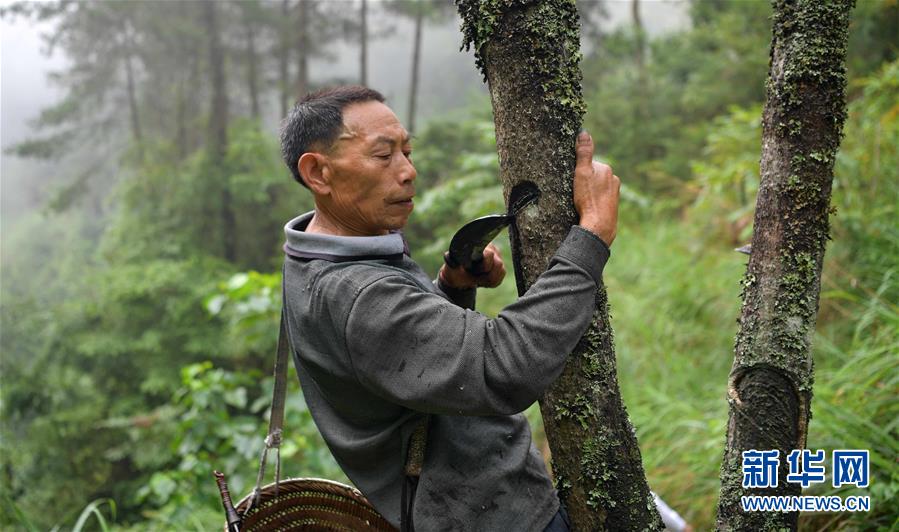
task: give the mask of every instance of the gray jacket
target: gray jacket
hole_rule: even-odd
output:
[[[414,502],[413,521],[417,530],[542,530],[558,510],[558,500],[540,455],[532,443],[529,424],[522,414],[562,372],[568,354],[589,325],[595,306],[594,295],[610,250],[596,235],[575,225],[544,272],[528,292],[492,319],[473,310],[475,290],[452,290],[434,283],[411,258],[401,233],[370,237],[339,237],[303,232],[312,216],[311,211],[286,224],[285,304],[294,359],[303,392],[314,421],[339,465],[382,515],[398,526],[406,446],[412,431],[426,414],[431,414],[424,464]]]

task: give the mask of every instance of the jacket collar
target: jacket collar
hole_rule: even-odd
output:
[[[286,239],[283,249],[288,256],[303,259],[322,259],[334,262],[342,262],[356,260],[369,260],[376,259],[401,260],[404,254],[410,255],[408,245],[400,231],[392,231],[386,235],[363,237],[336,236],[304,232],[313,216],[314,210],[291,219],[284,227]]]

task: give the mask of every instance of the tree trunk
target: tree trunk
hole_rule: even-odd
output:
[[[718,509],[719,530],[755,530],[796,529],[798,513],[762,512],[741,512],[740,497],[746,495],[800,495],[800,485],[786,482],[788,453],[806,446],[814,368],[809,346],[815,329],[822,263],[829,230],[828,215],[835,156],[840,143],[845,115],[845,59],[849,17],[854,0],[828,2],[775,0],[774,5],[772,46],[763,123],[761,173],[750,258],[743,282],[743,303],[728,387],[729,419],[721,476],[722,483]],[[742,488],[742,452],[750,450],[780,450],[777,488]]]
[[[210,82],[212,90],[212,99],[210,111],[208,149],[213,168],[220,169],[227,152],[228,104],[225,74],[224,56],[217,16],[217,7],[215,2],[203,2],[207,33],[209,41]],[[236,224],[232,206],[231,192],[225,176],[217,175],[221,185],[221,208],[223,256],[228,261],[235,261],[235,249],[234,240]]]
[[[650,119],[649,114],[649,92],[648,84],[649,80],[646,67],[646,35],[640,13],[640,0],[631,0],[632,18],[634,29],[634,56],[636,71],[633,114],[634,125],[632,129],[635,135],[634,142],[640,160],[651,160],[652,156],[648,149],[650,139],[640,130],[642,124],[647,124]],[[649,185],[647,173],[635,167],[632,176],[639,184],[643,192],[647,192]]]
[[[510,5],[472,0],[457,0],[466,46],[474,47],[477,61],[488,83],[494,111],[501,178],[507,200],[513,187],[530,180],[542,191],[537,210],[530,208],[511,231],[513,258],[519,294],[524,293],[546,267],[577,217],[572,200],[572,179],[575,162],[575,138],[581,124],[585,107],[581,93],[579,23],[575,3],[569,0],[517,1]],[[662,525],[646,482],[636,437],[620,398],[605,288],[601,287],[596,294],[597,309],[590,327],[569,357],[563,374],[546,393],[540,403],[552,456],[555,481],[577,531],[660,529]]]
[[[299,100],[303,98],[308,91],[308,45],[309,41],[308,36],[310,5],[311,0],[300,0],[298,4],[298,22],[296,30],[297,36],[297,55],[298,53],[297,63],[296,99]]]
[[[255,37],[255,22],[251,19],[249,15],[245,14],[246,36],[247,84],[250,101],[251,115],[254,119],[260,119],[260,113],[258,93],[258,84],[257,65],[258,59],[256,51]]]
[[[127,92],[131,127],[133,140],[137,148],[139,160],[142,162],[144,158],[142,139],[143,138],[136,95],[135,78],[133,63],[134,47],[133,38],[129,28],[126,28],[126,37],[125,64]]]
[[[192,90],[192,87],[200,87],[202,76],[201,67],[203,63],[201,53],[195,46],[182,42],[182,48],[188,56],[181,59],[186,62],[185,68],[181,71],[176,92],[176,130],[175,135],[179,161],[184,160],[195,147],[196,143],[196,134],[188,124],[193,122],[196,112],[198,96],[197,90]]]
[[[367,87],[367,50],[368,42],[367,9],[367,0],[361,0],[360,27],[360,84]]]
[[[193,128],[188,127],[197,111],[198,92],[197,88],[202,86],[202,49],[198,47],[199,37],[190,37],[180,33],[176,38],[172,53],[178,56],[180,61],[180,66],[177,71],[177,85],[175,91],[175,127],[174,136],[177,149],[178,161],[183,161],[195,146],[195,136]],[[200,19],[195,6],[179,3],[175,12],[176,17],[192,20]]]
[[[289,107],[288,108],[290,82],[289,75],[290,38],[290,0],[282,0],[281,9],[282,18],[278,27],[280,28],[280,46],[278,52],[279,77],[280,117],[286,117]]]
[[[178,159],[180,161],[186,157],[188,151],[187,140],[186,109],[186,83],[183,75],[179,81],[176,89],[175,102],[176,106],[175,111],[176,126],[175,137]]]
[[[228,105],[225,76],[224,55],[218,23],[216,2],[203,2],[208,40],[209,54],[209,66],[210,82],[212,93],[209,122],[209,147],[211,156],[216,160],[221,160],[225,155],[227,148]]]
[[[634,26],[635,38],[635,62],[637,66],[638,72],[642,71],[645,67],[644,63],[645,59],[645,50],[646,46],[645,39],[645,33],[640,14],[640,4],[639,0],[631,0],[632,21]]]
[[[411,76],[408,115],[408,121],[407,125],[410,133],[414,132],[415,128],[415,119],[419,78],[420,58],[423,18],[425,6],[416,1],[415,6],[416,11],[415,16],[415,28],[413,44],[413,52]]]

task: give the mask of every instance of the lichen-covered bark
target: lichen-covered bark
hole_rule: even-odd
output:
[[[537,207],[524,210],[512,230],[513,257],[519,293],[524,293],[544,269],[577,217],[572,201],[572,178],[575,161],[574,146],[585,108],[581,88],[578,14],[573,0],[456,0],[462,19],[466,46],[475,48],[477,63],[489,85],[494,113],[501,176],[507,201],[514,186],[529,180],[542,191]],[[553,458],[552,467],[561,498],[565,503],[577,531],[661,529],[661,523],[648,489],[635,434],[620,398],[605,288],[596,293],[597,308],[592,325],[571,354],[562,375],[541,400],[541,409]]]
[[[817,312],[822,263],[828,234],[828,219],[834,159],[840,142],[845,114],[845,59],[849,16],[855,0],[775,0],[770,65],[764,113],[760,188],[758,194],[751,253],[743,284],[740,328],[735,340],[735,357],[728,388],[730,410],[726,446],[721,471],[722,484],[718,510],[718,528],[724,530],[765,530],[796,529],[797,513],[743,513],[740,507],[741,495],[799,495],[799,485],[786,483],[786,456],[791,450],[805,448],[812,393],[813,367],[810,346]],[[779,487],[766,489],[742,489],[742,451],[780,449]]]

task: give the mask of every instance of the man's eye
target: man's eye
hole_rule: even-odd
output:
[[[384,160],[389,160],[392,156],[392,154],[388,154],[376,154],[375,157]]]
[[[404,152],[404,156],[408,159],[411,159],[412,153],[411,149],[410,151]]]

